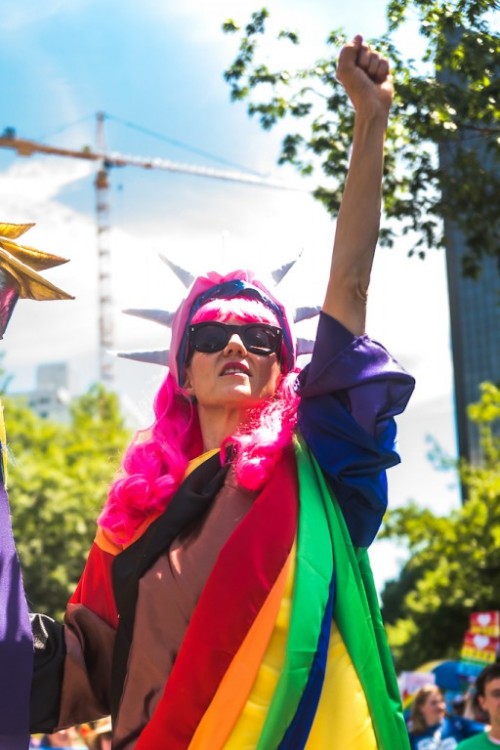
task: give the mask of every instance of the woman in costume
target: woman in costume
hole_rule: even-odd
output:
[[[151,430],[138,436],[125,455],[122,474],[112,486],[82,578],[68,607],[63,631],[43,617],[34,617],[36,660],[32,702],[33,729],[45,730],[112,714],[114,750],[321,749],[406,750],[408,739],[366,552],[387,509],[385,470],[396,463],[394,417],[404,409],[414,382],[380,345],[365,336],[366,295],[379,226],[384,135],[393,91],[387,62],[357,37],[341,51],[337,72],[356,110],[352,158],[337,224],[330,275],[311,363],[299,374],[291,322],[284,308],[250,272],[237,271],[226,276],[211,273],[196,280],[173,320],[169,372],[155,400],[155,421]]]

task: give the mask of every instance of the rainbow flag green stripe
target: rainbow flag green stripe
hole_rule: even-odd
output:
[[[295,445],[299,480],[300,500],[296,580],[294,586],[290,629],[284,666],[257,746],[258,750],[277,749],[298,709],[303,692],[306,688],[315,654],[332,576],[343,583],[336,590],[334,617],[361,683],[371,715],[379,750],[409,750],[408,736],[402,713],[398,688],[386,639],[366,550],[354,549],[341,511],[327,486],[321,471],[310,451],[299,439]]]
[[[332,542],[328,526],[325,522],[324,504],[318,491],[310,493],[307,487],[302,488],[302,478],[299,470],[299,510],[296,567],[290,624],[285,661],[257,746],[257,750],[267,750],[278,747],[297,710],[300,700],[308,682],[311,666],[315,656],[323,617],[329,594],[329,587],[333,572]]]
[[[410,750],[409,739],[402,711],[399,691],[379,607],[377,595],[366,549],[354,549],[341,511],[327,486],[320,468],[306,446],[302,443],[297,453],[301,491],[321,493],[332,541],[335,575],[342,585],[337,586],[334,617],[363,688],[372,719],[379,750]]]

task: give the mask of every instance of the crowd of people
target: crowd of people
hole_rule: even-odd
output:
[[[77,727],[70,727],[53,733],[40,735],[32,735],[30,743],[29,750],[45,750],[49,748],[58,748],[61,750],[111,750],[112,740],[112,727],[110,718],[107,717],[91,724],[87,724]]]
[[[442,691],[435,683],[421,687],[413,698],[408,724],[409,734],[412,750],[492,750],[500,745],[500,663],[493,663],[482,670],[476,679],[474,689],[466,693],[464,702],[459,714],[452,712],[448,713],[444,696]],[[481,711],[479,722],[476,707]]]
[[[486,666],[478,676],[472,689],[466,690],[463,694],[455,696],[448,713],[444,693],[438,685],[431,683],[420,688],[413,697],[407,723],[411,750],[492,750],[500,745],[500,662]],[[107,718],[91,726],[87,725],[79,728],[71,728],[48,735],[33,737],[29,750],[43,750],[47,748],[64,748],[68,750],[111,750],[112,730],[110,718]]]

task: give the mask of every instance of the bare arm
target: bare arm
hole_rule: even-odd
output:
[[[365,333],[366,306],[370,274],[377,241],[380,221],[384,139],[393,90],[388,61],[373,51],[357,35],[352,43],[345,46],[340,53],[337,74],[355,109],[355,121],[352,154],[342,202],[337,221],[330,274],[323,310],[334,317],[356,336]]]

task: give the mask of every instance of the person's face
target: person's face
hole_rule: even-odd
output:
[[[241,337],[235,332],[222,350],[212,353],[194,352],[186,372],[184,387],[190,395],[195,397],[199,407],[208,408],[248,409],[272,397],[275,392],[280,374],[280,365],[276,353],[265,356],[253,353],[247,350]],[[230,325],[247,323],[235,317],[223,322]]]
[[[429,694],[421,707],[421,712],[427,726],[431,726],[440,722],[444,717],[446,709],[446,705],[444,699],[440,693],[436,691]]]
[[[500,728],[500,677],[487,682],[484,688],[484,696],[478,696],[478,701],[482,709],[487,712],[490,718],[490,722],[495,728]]]

